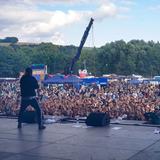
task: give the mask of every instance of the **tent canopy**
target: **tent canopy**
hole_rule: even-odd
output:
[[[64,79],[64,83],[79,83],[83,81],[77,76],[75,75],[68,75],[70,76],[66,76]]]
[[[57,84],[72,83],[72,84],[75,83],[79,83],[83,81],[77,76],[75,75],[70,75],[66,76],[62,75],[56,75],[44,81],[44,84]]]
[[[103,85],[107,85],[108,81],[108,78],[104,77],[96,77],[94,78],[84,78],[83,80],[83,84],[92,84],[93,83]]]
[[[142,82],[137,79],[132,79],[134,80],[130,80],[129,83],[132,84],[140,84]]]
[[[64,82],[64,77],[61,75],[54,75],[54,76],[44,81],[44,84],[63,84]]]

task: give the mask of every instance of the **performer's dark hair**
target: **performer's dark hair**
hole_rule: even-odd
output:
[[[29,67],[25,69],[25,75],[32,75],[32,69]]]

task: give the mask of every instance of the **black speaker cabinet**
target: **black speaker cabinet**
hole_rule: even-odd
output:
[[[110,124],[110,118],[108,114],[100,112],[93,112],[89,114],[86,120],[86,125],[89,126],[106,126]]]

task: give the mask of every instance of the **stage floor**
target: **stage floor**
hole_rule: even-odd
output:
[[[43,131],[39,131],[37,124],[24,124],[22,129],[20,130],[17,129],[17,119],[12,119],[0,118],[0,160],[160,160],[160,134],[154,134],[155,127],[150,127],[134,125],[127,125],[131,123],[136,124],[131,121],[125,121],[126,125],[111,124],[107,127],[86,127],[85,124],[81,124],[81,127],[77,127],[76,124],[70,123],[64,124],[56,123],[47,125],[47,128]]]

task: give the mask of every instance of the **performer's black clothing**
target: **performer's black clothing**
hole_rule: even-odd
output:
[[[30,105],[34,108],[37,113],[37,119],[39,127],[42,126],[42,117],[41,110],[36,99],[37,98],[29,99],[23,99],[22,97],[21,103],[21,107],[19,112],[18,123],[21,124],[23,120],[22,121],[23,117],[23,114],[26,108]]]
[[[31,75],[23,75],[21,79],[20,80],[21,97],[21,107],[19,112],[18,123],[18,128],[21,128],[22,118],[23,120],[23,114],[26,108],[30,105],[35,109],[37,113],[37,117],[39,128],[40,129],[44,129],[44,126],[42,124],[42,113],[38,103],[36,99],[36,94],[35,89],[38,89],[39,87],[37,80]]]
[[[20,81],[21,95],[21,97],[27,97],[36,96],[35,88],[36,89],[40,88],[39,87],[37,80],[32,76],[27,75],[23,75]]]

